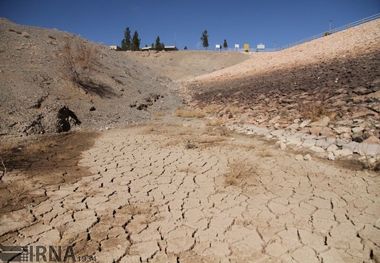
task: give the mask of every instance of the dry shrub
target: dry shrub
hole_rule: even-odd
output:
[[[223,126],[219,126],[215,127],[207,127],[205,133],[203,133],[209,136],[227,137],[230,137],[232,133],[232,131],[227,128]]]
[[[149,125],[148,125],[144,127],[143,127],[141,131],[141,134],[150,134],[154,133],[158,131],[158,129],[153,126]]]
[[[159,215],[158,217],[157,215],[157,211],[158,211],[157,207],[151,205],[147,203],[140,203],[142,204],[128,205],[124,207],[126,213],[131,215],[135,217],[135,216],[139,216],[143,217],[141,221],[141,224],[145,224],[147,225],[152,223],[160,219]]]
[[[175,113],[175,114],[177,117],[190,118],[201,118],[205,117],[205,113],[202,111],[198,109],[177,109]]]
[[[93,69],[93,67],[97,62],[95,46],[86,43],[79,39],[71,38],[66,40],[63,50],[63,57],[65,64],[68,69],[70,76],[74,82],[78,82],[81,74],[88,73]]]
[[[203,112],[208,113],[206,114],[211,114],[220,112],[221,108],[222,110],[223,108],[224,107],[216,104],[211,104],[209,105],[208,105],[202,108]]]
[[[185,149],[195,149],[199,147],[193,142],[189,140],[187,140],[185,144]]]
[[[299,107],[299,111],[301,115],[302,116],[307,119],[309,119],[313,121],[317,121],[322,116],[328,115],[327,114],[326,110],[323,104],[321,103],[310,103],[306,104],[300,104]]]
[[[225,121],[222,119],[210,119],[212,120],[208,120],[206,124],[208,126],[221,126],[225,124]]]
[[[274,156],[273,155],[269,150],[265,149],[259,152],[258,153],[257,155],[262,158],[266,158]]]
[[[153,116],[158,119],[165,116],[165,113],[160,111],[158,112],[153,113]]]
[[[89,93],[97,95],[101,97],[110,98],[118,96],[110,85],[105,82],[99,80],[94,73],[95,71],[95,65],[97,69],[96,73],[100,73],[102,70],[102,65],[99,63],[97,54],[96,46],[77,38],[68,38],[63,49],[63,55],[64,65],[69,78],[72,82],[85,91],[85,93]]]
[[[199,144],[201,144],[207,146],[213,146],[220,143],[220,142],[224,142],[226,139],[225,137],[221,136],[202,136],[195,141]]]
[[[239,107],[235,105],[229,105],[227,108],[228,111],[234,114],[237,113],[241,112],[242,109]]]
[[[150,214],[152,209],[148,206],[138,205],[130,205],[126,207],[129,214],[133,215],[133,216],[137,215],[146,214]]]
[[[258,175],[257,168],[253,166],[246,161],[239,160],[233,162],[229,164],[228,172],[225,176],[225,181],[226,185],[230,185],[241,186],[248,184],[250,183],[248,182],[256,182],[256,179]]]
[[[225,108],[224,112],[228,114],[232,114],[234,116],[239,114],[243,112],[244,110],[241,108],[235,105],[229,105]]]

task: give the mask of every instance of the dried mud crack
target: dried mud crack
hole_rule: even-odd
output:
[[[378,189],[380,185],[378,174],[368,171],[352,170],[317,160],[297,161],[292,153],[280,152],[277,148],[257,138],[223,133],[216,128],[203,125],[200,121],[186,120],[181,124],[153,124],[103,132],[91,148],[91,136],[70,134],[68,138],[60,140],[83,141],[81,149],[70,144],[63,148],[64,156],[49,156],[50,166],[44,166],[42,160],[25,165],[20,158],[16,163],[8,162],[9,169],[3,178],[2,185],[12,185],[14,180],[22,180],[25,187],[32,184],[28,199],[34,194],[41,192],[43,197],[36,202],[13,201],[14,205],[6,201],[9,197],[2,196],[2,208],[0,230],[0,243],[6,245],[28,245],[32,244],[61,245],[73,245],[77,255],[95,255],[97,262],[375,262],[379,259],[380,213]],[[65,170],[68,175],[59,176],[59,171]],[[79,167],[72,164],[80,157]],[[186,147],[190,141],[196,147]],[[63,180],[66,176],[73,179]],[[46,178],[41,174],[50,174]]]

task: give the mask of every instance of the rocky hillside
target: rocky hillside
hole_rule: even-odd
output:
[[[188,83],[187,87],[194,105],[207,106],[211,103],[224,107],[215,107],[218,115],[229,120],[277,129],[281,128],[296,131],[300,131],[319,136],[336,136],[341,139],[350,140],[361,142],[367,140],[371,143],[379,143],[380,115],[380,20],[376,20],[287,50],[278,52],[253,54],[251,58],[237,65],[200,77]]]

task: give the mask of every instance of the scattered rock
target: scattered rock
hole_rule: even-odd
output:
[[[298,126],[301,128],[303,128],[307,126],[311,123],[311,120],[309,119],[305,120]]]
[[[331,160],[335,160],[335,156],[333,152],[329,152],[328,155],[328,159]]]
[[[137,106],[137,110],[147,110],[148,106],[147,104],[140,104]]]
[[[330,120],[330,118],[326,116],[325,116],[319,120],[315,122],[310,123],[310,126],[313,127],[325,127],[329,124]]]
[[[24,32],[21,33],[21,37],[22,36],[26,38],[30,38],[30,34],[24,31]]]
[[[352,128],[352,132],[355,133],[359,133],[363,131],[364,129],[364,127],[360,126],[358,127],[356,127]]]
[[[313,158],[309,155],[311,154],[305,154],[307,155],[303,156],[303,158],[305,161],[309,161]]]
[[[359,88],[355,88],[353,91],[353,93],[357,94],[358,95],[364,95],[368,94],[372,92],[371,90],[363,87],[357,87]]]
[[[26,135],[37,134],[41,134],[45,133],[45,130],[42,123],[43,117],[43,116],[44,115],[40,114],[36,116],[35,119],[33,119],[31,123],[24,128],[22,132],[26,134]]]
[[[371,136],[364,141],[364,143],[371,144],[380,144],[380,139],[372,135],[373,136]]]
[[[352,141],[360,143],[364,141],[366,138],[365,134],[361,133],[354,133],[352,136]]]
[[[322,148],[322,149],[326,150],[329,146],[335,142],[335,140],[331,138],[322,138],[317,140],[315,145]]]
[[[305,147],[309,148],[315,145],[316,141],[317,140],[311,139],[306,139],[302,144],[303,147]]]
[[[336,127],[332,129],[338,134],[346,133],[350,133],[351,132],[351,128],[342,126],[338,126],[340,127]]]
[[[327,152],[334,152],[338,150],[339,150],[338,146],[334,144],[333,144],[328,147],[327,148]]]
[[[333,151],[334,155],[337,157],[345,157],[349,156],[353,154],[353,151],[347,148],[342,148],[344,149],[339,149],[335,151]]]
[[[53,45],[57,45],[58,43],[57,42],[52,40],[48,40],[47,43]]]
[[[273,124],[279,121],[280,120],[280,116],[277,116],[273,118],[268,122],[271,124]]]
[[[319,153],[323,153],[326,151],[322,148],[317,146],[314,146],[310,147],[310,151],[311,150],[314,152]]]
[[[91,106],[89,110],[91,111],[95,111],[97,109],[93,106]]]
[[[295,156],[295,159],[298,161],[300,161],[304,159],[302,155],[298,154]]]
[[[357,152],[360,154],[366,156],[376,156],[380,155],[380,144],[375,144],[361,143],[358,145]]]

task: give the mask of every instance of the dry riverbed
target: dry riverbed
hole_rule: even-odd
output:
[[[9,147],[2,154],[8,169],[1,181],[1,193],[0,243],[4,245],[73,245],[77,255],[95,255],[97,262],[322,262],[378,262],[380,255],[380,229],[379,174],[316,158],[309,160],[297,160],[294,153],[280,150],[278,146],[256,137],[235,134],[222,127],[206,124],[202,120],[177,118],[173,121],[160,121],[128,128],[105,131],[99,134],[87,133],[72,133],[55,137],[43,137],[30,143],[19,143],[17,147]]]

